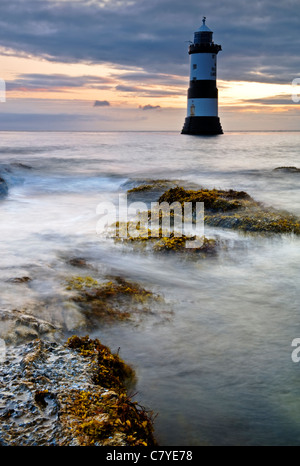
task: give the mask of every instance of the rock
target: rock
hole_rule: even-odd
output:
[[[275,171],[279,171],[287,173],[300,173],[300,168],[299,168],[292,166],[281,166],[283,167],[278,167],[273,170]]]
[[[5,180],[1,177],[0,178],[0,199],[4,197],[8,194],[8,186]]]
[[[11,166],[17,168],[25,169],[27,170],[31,170],[32,168],[32,166],[25,164],[24,164],[20,162],[15,162],[11,163]]]
[[[300,218],[287,212],[280,212],[270,207],[264,206],[260,203],[254,200],[250,195],[243,191],[207,189],[196,190],[186,190],[180,186],[167,191],[158,199],[159,203],[166,202],[170,204],[174,202],[203,202],[205,211],[204,221],[206,225],[217,227],[241,230],[247,232],[257,232],[265,234],[300,234]],[[278,167],[280,169],[299,170],[294,167]]]
[[[160,196],[158,203],[166,202],[171,205],[174,202],[179,202],[182,206],[186,202],[192,203],[203,202],[206,210],[214,212],[224,212],[237,210],[246,206],[250,203],[254,205],[254,200],[244,191],[207,189],[193,190],[187,190],[182,187],[178,187],[170,189]]]
[[[162,304],[162,298],[148,290],[145,289],[137,283],[127,280],[120,276],[106,277],[109,281],[100,283],[91,276],[79,277],[81,276],[73,276],[68,280],[66,289],[74,292],[70,298],[73,304],[77,305],[86,320],[87,329],[92,329],[99,321],[109,323],[117,321],[126,321],[134,318],[134,316],[141,318],[149,313],[153,313],[152,305],[156,303]],[[65,318],[66,326],[73,325],[73,318],[69,319],[66,312]],[[76,316],[76,312],[71,307],[70,311]],[[77,311],[78,318],[78,322],[80,322],[79,316]]]
[[[150,445],[155,443],[152,434],[152,423],[144,411],[139,408],[126,396],[121,376],[117,379],[114,371],[116,367],[127,367],[118,356],[113,354],[97,340],[93,341],[86,337],[82,339],[74,337],[65,345],[37,340],[27,344],[10,348],[4,363],[0,364],[0,446],[75,446],[98,445]],[[101,380],[102,370],[106,381],[111,379],[114,385],[113,390],[101,386],[96,380]],[[101,358],[101,351],[105,351],[105,357]]]
[[[73,257],[67,261],[67,263],[75,267],[83,268],[87,268],[91,267],[89,265],[85,259],[80,257]]]
[[[184,182],[180,180],[156,179],[157,180],[149,179],[130,180],[123,184],[121,188],[127,188],[128,201],[132,202],[136,202],[140,201],[145,202],[150,205],[150,203],[158,198],[169,189],[178,187],[179,183],[182,186],[183,182],[186,189],[197,189],[197,185],[193,183],[189,182]]]
[[[31,281],[32,279],[29,277],[25,276],[23,277],[18,277],[12,278],[8,280],[7,281],[7,282],[12,283],[27,283]]]
[[[0,310],[0,337],[7,343],[18,344],[30,341],[42,336],[50,340],[54,340],[55,333],[61,329],[48,322],[17,310]]]

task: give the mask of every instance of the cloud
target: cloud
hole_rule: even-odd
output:
[[[95,100],[94,105],[93,103],[93,107],[101,107],[110,106],[110,102],[109,102],[105,100],[103,101]]]
[[[117,91],[126,92],[139,92],[143,90],[142,88],[134,86],[122,85],[117,85],[116,88]]]
[[[178,96],[178,94],[182,94],[183,90],[177,90],[179,89],[174,87],[174,88],[170,90],[166,89],[158,89],[150,87],[131,86],[125,85],[119,85],[115,87],[117,91],[128,93],[134,93],[139,96],[144,97],[164,97],[168,95],[169,96]],[[186,92],[186,89],[183,91]]]
[[[290,105],[294,105],[294,103],[291,96],[281,95],[276,95],[278,96],[273,96],[265,98],[253,99],[244,99],[243,102],[250,104],[257,104],[255,103],[262,105],[276,105],[274,106],[283,105],[283,106]]]
[[[63,74],[56,74],[48,75],[44,74],[28,73],[26,74],[21,74],[15,79],[10,81],[6,81],[7,89],[8,91],[13,90],[25,89],[29,91],[43,90],[49,92],[62,90],[68,88],[81,88],[83,87],[95,89],[108,89],[116,82],[113,79],[87,75],[75,77]]]
[[[182,0],[165,0],[97,1],[76,0],[76,2],[52,0],[1,0],[1,13],[0,42],[4,53],[11,51],[22,56],[31,54],[45,59],[70,63],[78,62],[93,63],[111,63],[125,67],[135,67],[150,73],[171,74],[182,76],[188,76],[188,58],[186,41],[192,39],[193,33],[201,24],[201,15],[206,14],[208,26],[214,31],[214,41],[222,45],[223,51],[218,62],[218,76],[227,80],[248,80],[264,82],[289,82],[298,74],[300,67],[299,49],[300,45],[299,24],[300,4],[298,0],[283,1],[263,0],[252,2],[248,0],[234,0],[207,2],[199,4],[199,0],[190,0],[188,9]]]
[[[159,109],[162,107],[159,105],[154,106],[149,104],[144,106],[139,106],[139,108],[143,110],[148,110]]]
[[[118,79],[121,79],[129,82],[133,81],[141,84],[149,82],[153,84],[154,83],[158,85],[177,86],[186,86],[188,83],[188,79],[185,77],[174,75],[159,73],[153,73],[143,71],[145,72],[136,72],[126,73],[118,75]]]

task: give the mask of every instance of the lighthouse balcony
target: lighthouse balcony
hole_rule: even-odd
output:
[[[217,54],[218,52],[222,50],[222,49],[221,45],[215,44],[213,42],[211,43],[195,43],[190,45],[189,48],[189,54],[200,53],[213,53]]]

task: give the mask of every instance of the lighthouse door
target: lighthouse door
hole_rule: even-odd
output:
[[[193,101],[192,104],[190,108],[190,116],[195,116],[195,106]]]

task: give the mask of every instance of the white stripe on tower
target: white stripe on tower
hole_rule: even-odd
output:
[[[194,43],[190,45],[189,49],[190,59],[190,85],[188,90],[187,117],[182,132],[184,134],[223,134],[218,115],[218,92],[216,84],[216,61],[217,53],[221,50],[221,46],[214,43],[212,37],[213,33],[205,24],[206,17],[204,17],[202,26],[194,35]]]

